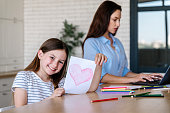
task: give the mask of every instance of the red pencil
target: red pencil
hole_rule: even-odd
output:
[[[110,98],[106,99],[94,100],[90,101],[93,103],[94,102],[98,102],[107,101],[114,100],[118,100],[118,98]]]

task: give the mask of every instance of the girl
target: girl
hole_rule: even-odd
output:
[[[67,63],[68,59],[68,49],[65,43],[55,38],[51,38],[44,42],[38,51],[38,52],[33,61],[22,71],[18,72],[18,73],[15,79],[12,88],[13,93],[14,91],[14,103],[16,107],[19,107],[24,105],[33,103],[41,101],[45,99],[53,98],[57,96],[62,96],[65,92],[63,88],[58,88],[58,84],[60,81],[64,76],[66,72]],[[89,91],[94,91],[97,89],[99,81],[100,81],[100,75],[102,62],[107,60],[103,54],[97,54],[96,57],[96,64],[100,64],[95,68],[100,70],[97,70],[96,74],[99,74],[99,75],[94,76],[92,83],[89,89]]]

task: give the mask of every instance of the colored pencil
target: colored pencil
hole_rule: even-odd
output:
[[[147,93],[142,93],[134,95],[134,97],[139,96],[145,95],[150,93],[152,92],[145,92]]]
[[[121,97],[129,97],[134,96],[132,97],[142,96],[150,93],[152,92],[145,92],[147,93],[142,93],[134,95],[124,95]]]
[[[127,89],[129,87],[104,87],[101,89]]]
[[[163,87],[143,87],[139,88],[132,89],[132,90],[145,89],[150,89],[161,88],[165,88]]]
[[[134,91],[125,91],[121,90],[123,91],[119,90],[120,91],[116,90],[115,91],[111,90],[113,91],[101,91],[104,92],[136,92]]]
[[[167,86],[163,85],[159,85],[157,86],[141,86],[144,87],[164,87],[165,88]]]
[[[105,91],[99,93],[104,94],[114,94],[119,95],[117,94],[122,95],[127,95],[132,93],[130,92],[103,92]]]
[[[101,89],[101,91],[130,91],[132,90],[120,89]]]
[[[145,94],[147,95],[135,96],[138,97],[164,97],[164,95],[160,94]]]
[[[105,99],[93,100],[91,101],[92,103],[96,102],[100,102],[113,100],[118,100],[118,98],[107,98],[109,99]]]

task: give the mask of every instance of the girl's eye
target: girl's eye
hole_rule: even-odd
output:
[[[52,56],[49,57],[53,60],[54,60],[54,57]]]
[[[59,61],[59,63],[64,64],[64,62],[63,61]]]

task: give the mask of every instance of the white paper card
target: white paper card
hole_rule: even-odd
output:
[[[66,79],[64,84],[64,88],[66,93],[75,94],[82,94],[87,92],[90,87],[93,77],[96,65],[94,61],[89,60],[76,57],[71,56],[67,72],[66,77]]]

